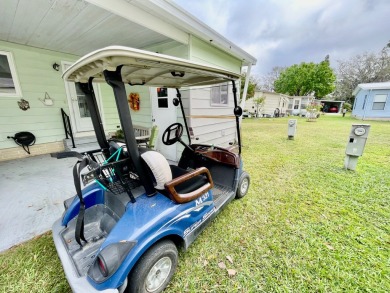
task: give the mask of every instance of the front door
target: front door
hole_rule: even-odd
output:
[[[173,100],[176,96],[176,89],[158,88],[150,88],[150,94],[152,102],[152,118],[153,124],[157,125],[159,130],[158,135],[156,146],[156,150],[163,154],[168,160],[177,161],[177,148],[176,144],[171,145],[167,146],[162,143],[162,136],[165,129],[170,125],[177,122],[177,107],[173,105]]]
[[[293,107],[292,114],[295,115],[299,115],[300,113],[300,99],[294,99],[293,103]]]
[[[69,82],[65,81],[65,84],[68,101],[70,114],[73,126],[74,132],[77,133],[91,131],[93,130],[93,127],[89,109],[88,108],[85,98],[85,94],[76,87],[74,82]],[[94,85],[94,90],[98,105],[100,100],[98,93],[97,87],[98,86]],[[62,65],[63,72],[70,67],[71,63],[67,63],[63,62]]]

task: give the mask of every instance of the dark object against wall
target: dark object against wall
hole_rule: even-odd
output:
[[[25,151],[29,154],[30,154],[29,147],[30,146],[34,145],[36,140],[35,136],[32,133],[28,132],[19,132],[14,135],[14,137],[8,136],[7,137],[8,139],[12,138],[15,142],[17,145],[22,146]]]

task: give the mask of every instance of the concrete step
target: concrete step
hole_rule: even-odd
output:
[[[76,146],[79,144],[84,144],[96,142],[97,140],[96,136],[86,136],[84,137],[74,137],[74,139]],[[64,139],[65,144],[71,147],[72,147],[72,142],[70,138],[68,139]]]
[[[66,151],[73,151],[81,153],[92,150],[99,149],[99,145],[95,136],[88,136],[86,137],[79,137],[74,138],[76,148],[73,148],[72,142],[70,138],[68,139],[64,139],[65,152]]]

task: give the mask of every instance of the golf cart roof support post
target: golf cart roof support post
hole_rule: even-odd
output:
[[[250,76],[252,64],[249,64],[246,73],[246,75],[244,87],[242,97],[240,97],[241,99],[241,105],[240,105],[242,109],[245,109],[246,99],[248,89],[249,85]]]
[[[152,179],[148,176],[144,166],[141,161],[141,157],[138,150],[138,146],[136,140],[134,132],[126,93],[125,84],[122,82],[121,71],[122,66],[118,66],[115,71],[111,71],[105,70],[103,71],[106,81],[113,89],[115,99],[119,116],[120,121],[124,135],[127,148],[127,150],[135,167],[141,181],[142,185],[143,185],[148,196],[154,195],[156,192],[153,186]]]
[[[240,128],[240,118],[236,115],[235,114],[236,123],[237,135],[239,150],[239,154],[241,154],[241,145]],[[236,108],[238,107],[237,94],[237,90],[236,85],[234,80],[232,80],[232,86],[234,101],[234,107]]]
[[[107,149],[109,146],[105,134],[100,114],[92,84],[93,78],[92,76],[88,81],[88,83],[84,83],[76,82],[76,87],[80,89],[84,93],[88,108],[90,112],[92,122],[98,143],[101,149]]]
[[[191,145],[191,138],[189,133],[189,129],[187,123],[186,116],[184,111],[183,102],[182,104],[181,94],[179,88],[176,88],[177,94],[177,98],[179,99],[181,110],[182,113],[185,126],[187,135],[188,137],[188,141],[189,143],[187,144]]]

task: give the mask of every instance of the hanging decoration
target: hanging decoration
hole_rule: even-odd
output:
[[[140,109],[140,98],[139,93],[130,93],[129,96],[128,101],[131,109],[135,111],[139,111]]]
[[[20,109],[24,111],[28,110],[30,107],[29,102],[26,100],[22,98],[19,102],[18,100],[17,103]]]
[[[45,92],[45,95],[44,99],[38,98],[44,105],[48,106],[52,106],[54,103],[53,99],[51,98],[47,92]]]

